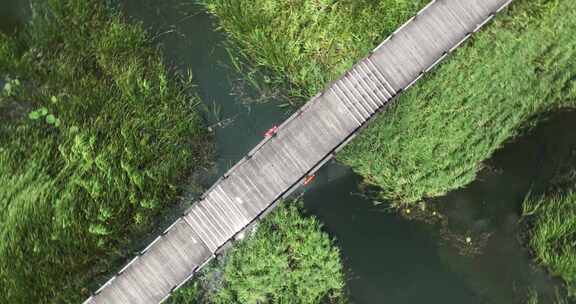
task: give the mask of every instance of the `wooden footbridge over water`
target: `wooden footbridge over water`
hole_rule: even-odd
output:
[[[490,20],[513,0],[435,0],[429,4],[339,79],[332,83],[278,127],[274,134],[265,139],[218,181],[180,218],[87,300],[86,304],[114,303],[157,304],[165,300],[252,224],[262,218],[279,202],[297,188],[358,134],[360,130],[398,95],[407,89]]]

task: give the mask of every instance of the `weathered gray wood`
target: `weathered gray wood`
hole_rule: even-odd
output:
[[[338,81],[334,83],[333,90],[334,93],[340,100],[345,101],[352,107],[354,108],[356,112],[360,114],[362,121],[366,121],[371,115],[371,111],[357,101],[352,92],[346,85],[343,81]]]
[[[200,242],[192,228],[182,220],[177,223],[152,247],[143,255],[137,259],[94,297],[88,303],[157,303],[169,293],[173,287],[177,286],[184,279],[189,276],[190,272],[211,255],[210,250]]]
[[[241,178],[233,178],[235,179],[228,178],[225,182],[221,184],[222,190],[232,200],[237,203],[236,205],[239,209],[243,211],[249,221],[260,213],[260,208],[251,203],[255,196],[250,194],[251,192],[245,190],[247,189],[244,183],[242,183]]]
[[[386,85],[382,82],[380,80],[375,74],[375,73],[368,68],[364,59],[356,66],[355,70],[362,79],[362,82],[374,92],[379,102],[380,107],[390,100],[393,96],[391,92],[386,89]]]
[[[398,90],[394,89],[394,87],[382,72],[376,65],[373,61],[372,58],[374,56],[370,56],[361,62],[361,64],[365,64],[367,69],[371,70],[372,74],[379,79],[380,82],[384,84],[388,92],[394,96],[398,93]]]
[[[175,223],[99,290],[86,303],[96,304],[105,303],[117,304],[122,303],[155,304],[164,300],[224,248],[242,232],[273,209],[281,199],[301,185],[306,176],[315,172],[355,136],[359,130],[401,92],[409,87],[488,21],[511,0],[437,0],[432,2],[344,75],[329,85],[323,93],[316,96],[282,124],[274,137],[264,139],[241,161],[203,195],[203,199],[196,203]]]
[[[366,92],[367,99],[375,106],[376,111],[381,107],[387,102],[388,98],[382,96],[380,90],[378,89],[376,84],[372,82],[372,81],[360,66],[356,66],[355,68],[351,70],[349,75],[355,81],[357,86],[359,90]]]
[[[350,121],[355,123],[355,127],[358,127],[362,125],[364,121],[364,119],[362,115],[346,98],[341,95],[337,93],[333,86],[325,93],[326,98],[335,101],[340,104],[340,107],[346,111],[342,117],[347,117],[351,118]]]

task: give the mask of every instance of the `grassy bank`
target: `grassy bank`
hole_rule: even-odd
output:
[[[391,0],[369,1],[302,0],[290,1],[264,0],[202,0],[209,11],[217,17],[221,27],[230,37],[232,51],[236,56],[246,60],[265,74],[264,80],[275,86],[284,88],[293,105],[300,105],[323,88],[325,84],[341,75],[359,59],[370,51],[400,24],[406,20],[420,8],[426,4],[428,0]]]
[[[562,279],[566,284],[569,296],[576,300],[576,147],[574,147],[571,154],[557,161],[554,165],[556,169],[556,176],[550,180],[549,188],[544,194],[534,195],[529,195],[523,203],[523,223],[526,228],[525,240],[528,247],[537,262],[548,269],[551,274]]]
[[[339,159],[364,177],[367,182],[381,187],[384,198],[404,203],[413,203],[427,197],[439,196],[473,181],[483,162],[507,141],[534,123],[539,114],[565,106],[573,106],[575,92],[572,80],[576,68],[574,59],[575,41],[571,38],[576,26],[576,3],[566,0],[518,0],[492,24],[461,49],[446,63],[399,99],[396,104],[339,155]],[[372,48],[426,1],[284,1],[260,0],[257,5],[247,0],[203,0],[240,50],[237,54],[246,58],[258,68],[274,76],[269,79],[280,87],[289,87],[291,96],[301,100],[314,94]]]
[[[163,208],[173,203],[179,192],[178,183],[191,172],[206,165],[210,150],[209,140],[196,109],[199,99],[188,94],[189,80],[168,74],[159,51],[154,48],[141,26],[127,23],[115,12],[98,1],[76,0],[34,1],[34,17],[17,35],[10,37],[0,34],[0,74],[7,79],[0,98],[0,303],[48,303],[79,302],[87,296],[86,284],[95,277],[113,270],[128,252],[132,239],[150,232],[153,220]]]
[[[343,271],[339,253],[326,233],[321,230],[321,225],[315,218],[304,216],[300,207],[291,203],[280,207],[276,210],[258,226],[257,231],[232,249],[213,267],[208,270],[198,279],[176,293],[170,300],[172,304],[205,303],[244,303],[248,304],[265,303],[345,303]]]
[[[552,275],[562,278],[565,282],[569,293],[572,297],[576,297],[576,194],[573,190],[566,193],[560,194],[553,194],[541,197],[532,197],[526,200],[523,205],[523,212],[524,220],[529,222],[530,228],[528,232],[529,238],[529,247],[532,251],[538,263],[543,265],[550,271]]]

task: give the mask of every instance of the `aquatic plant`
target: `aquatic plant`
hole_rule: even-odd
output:
[[[134,241],[151,231],[154,221],[165,207],[174,203],[180,191],[178,185],[191,170],[199,170],[207,164],[210,153],[210,140],[196,107],[200,99],[189,92],[189,81],[168,73],[160,52],[152,45],[142,26],[125,22],[122,16],[99,1],[77,0],[33,1],[33,17],[29,24],[14,36],[0,35],[0,74],[19,80],[19,87],[10,80],[11,88],[0,97],[0,303],[48,303],[79,302],[88,296],[88,284],[118,267],[131,252]]]
[[[529,222],[529,247],[533,252],[537,262],[547,267],[554,276],[559,276],[566,282],[567,288],[571,296],[576,297],[576,192],[570,191],[567,193],[559,193],[538,197],[530,196],[523,204],[523,214],[524,220]]]
[[[233,248],[197,280],[176,293],[170,301],[174,304],[195,303],[245,303],[249,304],[264,303],[345,303],[343,268],[338,249],[334,245],[316,218],[302,215],[300,204],[286,202],[259,224],[255,232]]]

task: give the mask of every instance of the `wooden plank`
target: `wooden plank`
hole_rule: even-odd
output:
[[[408,74],[410,79],[413,79],[415,75],[419,74],[427,65],[427,59],[430,55],[425,53],[420,53],[416,46],[411,43],[406,37],[405,31],[397,34],[391,42],[389,46],[391,50],[397,57],[397,58],[403,62],[403,64],[398,66],[401,68]]]
[[[224,243],[227,238],[227,233],[226,228],[222,226],[217,217],[208,210],[206,208],[204,205],[205,203],[205,199],[194,204],[193,209],[195,213],[206,225],[205,227],[207,231],[211,232],[215,237],[214,241],[218,247]]]
[[[354,95],[354,93],[345,81],[344,77],[334,84],[335,91],[339,94],[340,97],[346,99],[356,110],[362,114],[363,119],[364,123],[372,114],[372,110],[363,105],[358,101],[358,97]]]
[[[282,189],[286,189],[295,182],[298,178],[304,174],[304,171],[297,168],[291,161],[286,158],[287,156],[282,153],[276,152],[278,151],[274,149],[279,145],[277,140],[269,145],[267,145],[265,153],[268,158],[267,162],[268,161],[274,164],[278,173],[285,182],[286,184],[282,186]]]
[[[322,113],[321,118],[331,129],[332,131],[330,135],[329,145],[333,146],[339,142],[341,138],[352,132],[356,129],[356,125],[351,118],[346,115],[341,115],[344,113],[343,106],[339,103],[333,100],[329,99],[329,95],[322,95],[322,102],[319,102],[315,109],[318,113]]]
[[[342,117],[338,117],[337,103],[334,105],[330,104],[330,100],[327,100],[324,94],[317,99],[320,101],[311,107],[309,112],[305,113],[302,118],[303,118],[302,123],[320,123],[322,130],[330,130],[330,133],[321,137],[326,148],[333,145],[333,139],[343,136],[349,133],[350,128],[345,121],[343,121]],[[313,115],[313,119],[309,118]]]
[[[292,169],[296,175],[302,175],[308,170],[309,166],[302,162],[304,155],[300,155],[297,150],[289,149],[289,145],[287,147],[284,140],[285,134],[283,133],[276,137],[275,137],[269,147],[272,152],[273,153],[277,154],[279,158],[281,158],[283,162],[292,167]]]
[[[444,51],[443,49],[436,47],[438,46],[430,42],[430,40],[426,39],[419,39],[420,37],[414,34],[412,30],[416,26],[411,26],[397,36],[405,41],[407,48],[411,50],[415,55],[420,57],[424,63],[423,66],[426,67],[432,62],[436,60]],[[414,24],[420,23],[418,19]]]
[[[285,138],[288,145],[297,146],[306,152],[304,154],[309,164],[309,167],[313,166],[319,157],[329,150],[331,145],[330,140],[329,128],[324,123],[321,119],[322,114],[315,111],[308,111],[302,115],[297,124],[286,127],[286,132],[290,132],[294,135]]]
[[[483,16],[487,16],[488,15],[496,12],[499,7],[502,3],[502,1],[498,0],[497,1],[491,0],[466,0],[471,2],[471,4],[477,6],[479,11],[481,11]],[[466,1],[464,1],[464,5],[467,5]]]
[[[418,56],[418,55],[411,47],[403,34],[398,34],[393,41],[389,44],[389,48],[392,53],[396,56],[397,68],[402,69],[403,73],[408,76],[406,77],[411,81],[416,77],[425,69],[427,65],[424,58]]]
[[[371,55],[364,60],[364,62],[369,69],[374,72],[374,75],[378,77],[386,86],[386,87],[390,93],[394,96],[398,93],[398,92],[382,72],[378,66],[374,63],[373,59],[374,55]]]
[[[426,13],[422,15],[423,22],[431,23],[433,27],[429,29],[438,29],[441,35],[436,35],[438,38],[447,40],[451,44],[455,43],[455,39],[462,36],[470,31],[471,25],[464,23],[460,18],[456,17],[451,13],[449,4],[442,4],[442,5],[431,7]]]
[[[468,18],[468,23],[474,27],[483,20],[487,18],[492,12],[486,7],[483,7],[478,0],[462,0],[458,1],[451,1],[450,3],[456,14],[461,17]]]
[[[377,109],[384,105],[387,101],[387,97],[383,96],[381,91],[378,89],[378,85],[372,81],[372,79],[367,75],[359,64],[356,68],[351,71],[351,75],[356,81],[364,92],[366,92],[370,99],[371,99],[372,103]]]
[[[458,37],[452,37],[455,35],[447,36],[443,36],[442,37],[443,33],[440,27],[436,25],[434,19],[429,16],[427,12],[421,15],[416,22],[406,29],[406,32],[420,42],[425,43],[428,45],[433,45],[437,50],[446,51],[451,47],[458,41]]]
[[[235,232],[243,228],[249,221],[238,206],[236,206],[237,203],[235,202],[226,195],[225,192],[220,191],[221,187],[219,186],[213,190],[210,195],[211,201],[215,201],[223,211],[230,219],[233,224],[233,228]]]
[[[256,191],[255,189],[247,188],[246,184],[238,175],[234,174],[226,180],[226,182],[221,185],[223,189],[230,198],[235,202],[237,207],[242,209],[248,220],[253,218],[259,214],[261,210],[255,205],[248,203],[249,202],[257,199],[256,196],[251,194],[252,191]]]
[[[333,125],[326,121],[325,117],[320,112],[309,113],[310,119],[304,121],[299,125],[305,133],[299,136],[297,139],[304,137],[308,143],[309,146],[304,148],[316,151],[315,153],[309,153],[307,157],[311,158],[314,164],[333,148],[337,141],[337,137],[333,135],[338,132],[336,126]]]
[[[234,234],[236,230],[234,226],[230,221],[230,219],[227,215],[225,211],[220,208],[216,200],[212,196],[208,196],[200,202],[207,212],[210,212],[213,216],[216,223],[221,226],[224,232],[224,240],[228,239]]]
[[[258,188],[265,196],[263,202],[264,202],[263,209],[271,199],[272,200],[282,188],[278,186],[279,182],[275,180],[279,177],[276,176],[268,178],[264,173],[264,171],[268,171],[270,169],[264,166],[259,163],[258,159],[263,157],[263,154],[259,154],[258,156],[252,158],[247,162],[243,165],[244,172],[253,185],[253,187]]]
[[[246,183],[251,189],[255,189],[258,194],[261,198],[253,200],[249,198],[245,201],[245,204],[250,204],[254,209],[258,210],[258,214],[262,212],[266,207],[269,201],[273,198],[275,194],[273,190],[269,189],[267,183],[263,183],[263,181],[257,177],[259,173],[254,171],[252,163],[252,158],[243,165],[243,166],[239,168],[237,173],[243,175],[242,182],[246,182]]]
[[[371,116],[380,106],[375,102],[367,91],[359,84],[359,79],[354,78],[355,74],[351,69],[343,78],[343,82],[351,92],[353,96],[359,104],[365,108]]]
[[[290,176],[285,175],[288,172],[284,172],[280,168],[278,164],[273,160],[271,150],[266,147],[259,152],[259,156],[252,159],[252,163],[254,166],[254,171],[259,172],[259,176],[267,181],[270,189],[272,189],[274,194],[277,194],[281,192],[292,184]]]
[[[336,92],[334,86],[331,86],[325,94],[326,98],[337,101],[342,104],[342,108],[345,108],[348,114],[347,116],[351,117],[356,124],[356,128],[360,126],[365,122],[365,119],[361,113],[354,107],[350,103],[347,99]]]
[[[215,251],[219,246],[218,238],[213,231],[210,230],[211,227],[207,224],[203,218],[196,213],[196,208],[192,208],[188,214],[184,218],[185,220],[193,229],[206,246],[211,250],[209,251]]]
[[[358,64],[357,70],[360,74],[370,86],[374,91],[377,95],[382,105],[386,104],[387,101],[391,99],[393,95],[386,89],[386,85],[382,82],[380,80],[374,71],[370,70],[366,64],[365,59]]]
[[[362,123],[366,121],[371,115],[365,108],[361,106],[352,98],[352,94],[349,90],[345,88],[344,84],[340,81],[335,82],[332,88],[333,89],[332,93],[340,100],[347,103],[351,108],[353,108],[356,113],[358,113],[359,119]]]
[[[176,225],[150,250],[131,264],[122,274],[118,276],[91,301],[95,303],[156,303],[170,291],[180,281],[187,277],[193,268],[204,261],[210,254],[207,248],[197,242],[190,227],[183,221]]]
[[[250,192],[250,197],[243,201],[245,202],[249,201],[253,203],[258,201],[258,205],[264,207],[265,203],[269,198],[269,191],[268,191],[262,187],[258,187],[252,175],[255,173],[249,168],[252,158],[243,163],[243,165],[238,168],[234,174],[239,182],[242,183],[246,190]],[[260,210],[262,208],[257,208]]]
[[[403,70],[402,66],[403,62],[391,51],[390,46],[393,40],[392,38],[388,43],[384,45],[376,52],[375,52],[371,58],[372,62],[391,84],[395,92],[401,91],[405,86],[405,85],[411,81],[411,79],[407,72]]]
[[[243,226],[250,222],[251,218],[246,210],[241,207],[241,203],[230,195],[234,193],[229,187],[225,188],[221,183],[218,188],[214,191],[223,198],[229,204],[231,208],[235,210],[237,215]],[[229,186],[229,183],[224,184]]]

